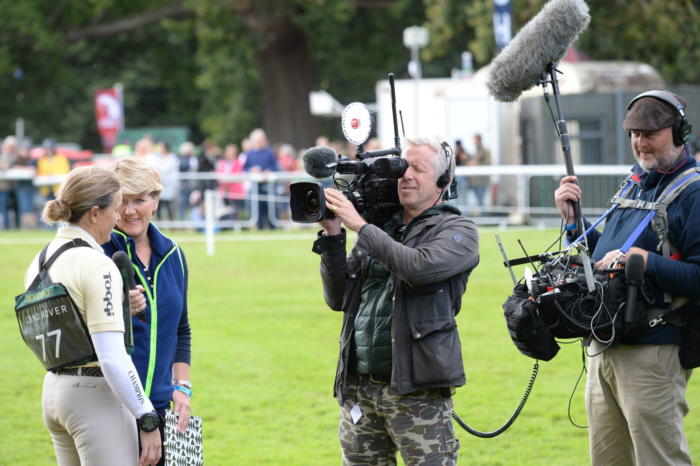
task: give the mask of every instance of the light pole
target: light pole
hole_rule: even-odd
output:
[[[415,79],[420,79],[422,76],[420,58],[419,53],[421,48],[425,47],[429,41],[429,33],[427,28],[419,26],[411,26],[404,29],[403,34],[403,42],[406,47],[411,49],[411,61],[408,68],[409,74]]]
[[[21,144],[24,139],[24,121],[21,115],[21,107],[23,102],[24,96],[22,89],[21,81],[24,75],[22,68],[16,68],[13,73],[13,77],[17,85],[16,100],[17,112],[17,116],[15,122],[15,136]]]
[[[425,47],[429,41],[429,34],[427,28],[419,26],[411,26],[404,29],[403,34],[403,42],[405,46],[411,50],[411,61],[409,62],[408,71],[414,80],[414,119],[415,117],[414,135],[419,133],[419,101],[418,82],[422,76],[420,57],[419,53],[421,48]]]

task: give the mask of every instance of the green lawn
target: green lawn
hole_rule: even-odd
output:
[[[318,257],[310,251],[314,232],[295,233],[220,235],[215,257],[207,257],[202,236],[175,235],[187,254],[190,267],[190,316],[193,332],[193,413],[204,417],[205,459],[208,465],[339,465],[337,433],[337,406],[332,394],[341,316],[328,310],[323,302],[318,271]],[[494,430],[513,412],[530,375],[533,360],[522,356],[510,341],[500,307],[512,287],[507,270],[503,269],[492,229],[481,232],[481,263],[472,275],[459,319],[468,384],[455,395],[455,407],[463,419],[479,430]],[[52,235],[47,232],[0,233],[0,310],[0,367],[4,368],[0,394],[2,418],[0,425],[0,465],[55,464],[50,438],[42,423],[40,398],[43,369],[22,342],[12,310],[14,296],[21,291],[24,272],[32,257]],[[570,425],[566,408],[581,367],[581,348],[577,343],[564,346],[554,361],[541,364],[539,378],[519,420],[504,434],[494,439],[479,439],[459,430],[461,465],[587,465],[587,431]],[[520,237],[531,254],[539,251],[556,236],[554,231],[529,231],[501,232],[506,249],[514,257],[520,255],[515,240]],[[692,452],[700,452],[700,416],[692,410],[685,423]],[[572,417],[580,424],[586,424],[581,386],[572,401]],[[691,381],[688,398],[692,408],[700,397],[700,387]]]

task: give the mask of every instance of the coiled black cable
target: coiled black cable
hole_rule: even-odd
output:
[[[462,420],[453,409],[452,416],[457,423],[465,430],[472,435],[483,438],[492,438],[497,436],[504,432],[512,425],[519,415],[525,404],[528,398],[533,386],[539,370],[539,361],[536,361],[533,366],[532,373],[523,395],[515,410],[509,419],[499,428],[493,431],[487,432],[483,432],[473,429]]]

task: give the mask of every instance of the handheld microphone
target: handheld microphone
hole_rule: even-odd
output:
[[[133,266],[131,261],[126,253],[122,251],[118,251],[113,254],[112,259],[119,270],[125,287],[125,296],[124,303],[129,304],[130,302],[128,294],[128,290],[136,289],[136,283],[135,283]],[[135,315],[141,320],[144,321],[145,312],[142,311]]]
[[[328,167],[329,164],[338,162],[338,154],[331,148],[327,146],[317,146],[311,148],[304,152],[303,157],[303,162],[304,170],[310,175],[316,178],[326,178],[332,176],[335,170],[331,167]]]
[[[631,254],[627,259],[625,267],[625,279],[627,286],[627,297],[624,317],[624,321],[626,325],[633,323],[638,288],[642,282],[644,271],[644,260],[642,255],[638,254]]]
[[[537,84],[542,78],[548,64],[560,62],[569,47],[589,24],[590,18],[587,5],[584,0],[550,0],[540,12],[527,23],[491,63],[487,87],[496,100],[504,102],[511,102],[516,100],[522,92]]]

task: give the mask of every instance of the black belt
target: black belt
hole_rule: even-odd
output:
[[[89,367],[78,367],[58,369],[52,370],[52,372],[58,375],[88,376],[95,377],[104,377],[100,367],[94,366]]]

